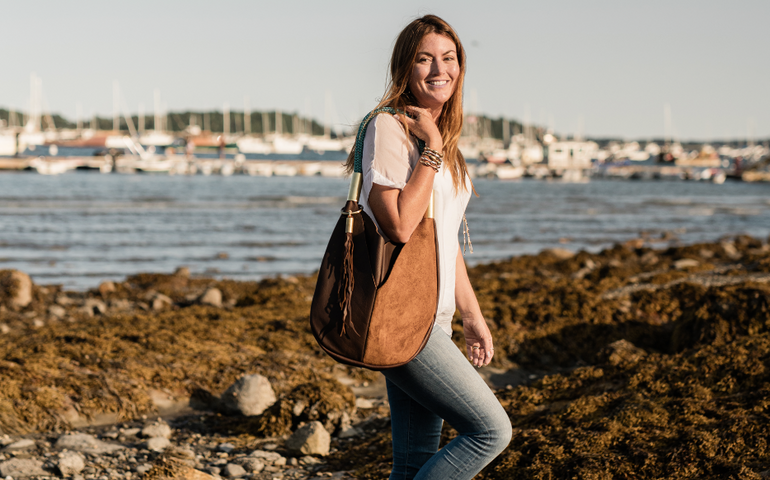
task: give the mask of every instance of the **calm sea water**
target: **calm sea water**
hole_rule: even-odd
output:
[[[38,284],[62,284],[71,289],[88,289],[107,279],[119,280],[138,272],[170,272],[184,264],[194,273],[237,279],[256,279],[278,274],[309,273],[317,269],[329,235],[347,191],[348,180],[317,177],[293,177],[101,175],[97,173],[76,172],[53,177],[27,173],[0,173],[0,269],[11,268],[28,272]],[[770,184],[667,182],[592,181],[586,184],[565,184],[536,181],[507,182],[479,179],[474,182],[481,197],[472,199],[467,212],[475,253],[465,257],[471,265],[555,246],[595,251],[645,234],[658,238],[665,235],[674,237],[659,244],[690,243],[743,233],[766,239],[770,233]]]

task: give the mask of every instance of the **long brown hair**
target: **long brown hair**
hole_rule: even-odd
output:
[[[416,60],[419,45],[426,35],[434,33],[448,37],[456,46],[458,64],[461,70],[455,83],[455,89],[449,100],[444,104],[437,125],[443,140],[444,163],[451,173],[455,190],[466,189],[465,179],[468,175],[467,168],[464,158],[458,147],[458,143],[462,130],[464,120],[462,102],[462,96],[466,62],[465,52],[458,36],[452,27],[442,19],[434,15],[426,15],[413,21],[399,34],[396,40],[390,63],[390,76],[387,89],[377,108],[386,106],[402,110],[408,105],[413,106],[417,105],[408,85]],[[346,169],[352,173],[354,164],[354,149],[347,158]]]

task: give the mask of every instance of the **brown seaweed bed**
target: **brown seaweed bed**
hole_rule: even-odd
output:
[[[653,250],[641,238],[596,254],[553,250],[468,269],[497,345],[493,371],[521,372],[530,380],[496,390],[515,427],[510,447],[477,477],[487,479],[668,479],[681,478],[770,479],[770,244],[741,235],[719,242]],[[183,271],[176,274],[142,274],[86,292],[66,292],[55,286],[33,286],[33,301],[21,310],[0,306],[0,435],[47,435],[72,429],[74,424],[110,412],[120,422],[158,414],[157,394],[189,399],[195,409],[212,411],[202,417],[198,412],[179,424],[197,432],[212,433],[244,450],[287,434],[305,421],[321,420],[330,432],[340,431],[343,417],[371,418],[355,440],[335,438],[320,471],[347,471],[356,478],[381,478],[389,472],[390,439],[386,408],[358,412],[352,390],[337,379],[358,385],[376,381],[380,374],[336,364],[320,351],[309,332],[307,317],[315,280],[312,276],[282,277],[252,283],[189,277]],[[217,412],[215,397],[243,373],[259,373],[269,378],[280,400],[261,416],[240,418]],[[222,307],[202,305],[196,299],[211,286],[222,291]],[[0,305],[15,293],[7,272],[0,271]],[[292,413],[298,403],[315,406],[299,415]],[[445,442],[456,434],[447,425]],[[157,302],[165,294],[171,303]]]

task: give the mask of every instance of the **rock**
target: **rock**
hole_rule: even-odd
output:
[[[11,330],[9,326],[7,324],[3,323],[1,324],[0,325],[0,333],[5,334],[9,333]]]
[[[77,452],[67,451],[60,453],[57,465],[61,475],[65,477],[80,473],[85,468],[85,464],[83,456]]]
[[[247,416],[253,416],[262,414],[266,409],[275,403],[277,399],[273,389],[268,379],[258,374],[244,376],[239,379],[225,391],[221,398],[224,406],[227,410]]]
[[[56,449],[66,449],[79,452],[97,455],[101,454],[110,453],[124,448],[123,446],[100,441],[93,436],[88,434],[78,433],[60,436],[55,445]]]
[[[324,456],[329,454],[330,446],[330,435],[323,426],[322,422],[313,421],[300,428],[292,434],[286,442],[286,447],[291,451],[308,455],[319,455]]]
[[[364,432],[357,427],[349,427],[345,429],[341,429],[340,434],[339,432],[338,438],[343,439],[355,437],[364,437]]]
[[[198,303],[205,305],[215,306],[213,307],[221,308],[222,304],[222,294],[220,290],[216,288],[212,287],[206,290],[198,299]]]
[[[265,467],[265,463],[261,459],[252,457],[243,457],[234,461],[242,466],[247,472],[252,473],[258,473],[262,471]]]
[[[162,437],[167,439],[171,437],[172,431],[170,427],[166,422],[161,421],[157,421],[147,425],[141,430],[141,434],[143,437],[150,438]]]
[[[175,270],[174,275],[177,276],[185,278],[189,278],[190,276],[190,271],[188,267],[179,267]]]
[[[311,456],[303,456],[303,457],[299,459],[298,463],[302,464],[303,465],[316,465],[324,462],[321,461],[321,460]]]
[[[292,409],[293,416],[297,417],[300,416],[306,407],[306,405],[304,401],[300,400],[298,400],[294,405]]]
[[[5,270],[0,273],[0,300],[4,299],[7,307],[13,310],[19,310],[29,305],[32,301],[32,282],[30,278],[26,273],[15,270]]]
[[[143,475],[152,469],[152,465],[146,463],[142,465],[141,465],[136,468],[136,473],[140,475],[141,476]]]
[[[67,306],[71,305],[76,302],[65,294],[62,294],[57,296],[55,302],[59,305],[63,306]]]
[[[674,267],[679,270],[690,268],[698,267],[700,264],[700,262],[694,259],[684,258],[674,262]]]
[[[171,443],[169,439],[164,437],[154,437],[147,440],[146,445],[148,450],[157,452],[161,452],[167,448]]]
[[[561,248],[550,248],[543,250],[543,252],[551,255],[561,260],[565,260],[574,257],[575,253],[567,249]]]
[[[116,289],[114,282],[110,281],[104,281],[99,285],[98,289],[100,293],[105,298],[108,294],[113,293],[117,290]]]
[[[35,318],[32,323],[33,327],[36,328],[42,328],[44,325],[45,327],[45,322],[42,320],[38,318]]]
[[[207,468],[207,471],[212,475],[216,476],[220,474],[221,470],[219,467],[213,466],[211,466]]]
[[[157,293],[152,300],[151,305],[152,309],[157,311],[165,309],[173,305],[173,300],[169,297],[163,294]]]
[[[637,347],[630,342],[624,339],[622,339],[612,343],[605,348],[601,355],[604,361],[614,366],[617,366],[623,364],[631,364],[636,363],[644,357],[647,353],[642,349]]]
[[[261,450],[254,450],[249,456],[249,457],[258,459],[264,462],[264,464],[278,466],[286,464],[286,458],[282,456],[276,452]]]
[[[7,452],[18,451],[22,451],[30,449],[35,447],[35,441],[30,439],[22,439],[9,444],[2,450]]]
[[[13,439],[12,439],[6,434],[1,436],[0,437],[0,447],[4,447],[13,443],[14,443]]]
[[[141,429],[137,428],[128,428],[124,430],[123,430],[122,434],[125,436],[135,436],[141,433]]]
[[[0,477],[5,478],[10,476],[13,480],[32,477],[50,476],[51,474],[43,469],[43,462],[39,460],[28,458],[13,458],[0,464]]]
[[[730,258],[736,260],[740,258],[741,254],[732,242],[721,242],[721,246],[725,254]]]
[[[238,478],[243,476],[247,473],[245,469],[241,466],[233,463],[228,463],[224,468],[221,473],[222,476],[230,478]]]
[[[48,311],[51,316],[58,318],[62,318],[66,315],[66,311],[63,307],[59,305],[54,304],[49,306]]]
[[[369,409],[374,408],[374,405],[372,401],[368,399],[359,397],[360,398],[356,398],[355,403],[356,408],[363,409]]]
[[[82,309],[86,314],[90,316],[99,315],[106,313],[107,309],[107,305],[102,301],[98,299],[94,298],[90,298],[86,300],[84,305]]]
[[[218,445],[217,449],[222,452],[228,453],[228,454],[234,451],[236,446],[231,443],[223,443]]]

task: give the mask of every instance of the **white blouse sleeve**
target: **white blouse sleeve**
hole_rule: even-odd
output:
[[[363,171],[364,189],[368,195],[373,183],[389,187],[401,189],[405,186],[410,177],[414,167],[413,159],[416,146],[408,138],[404,128],[400,122],[390,114],[378,114],[369,124],[365,133],[362,163]]]

